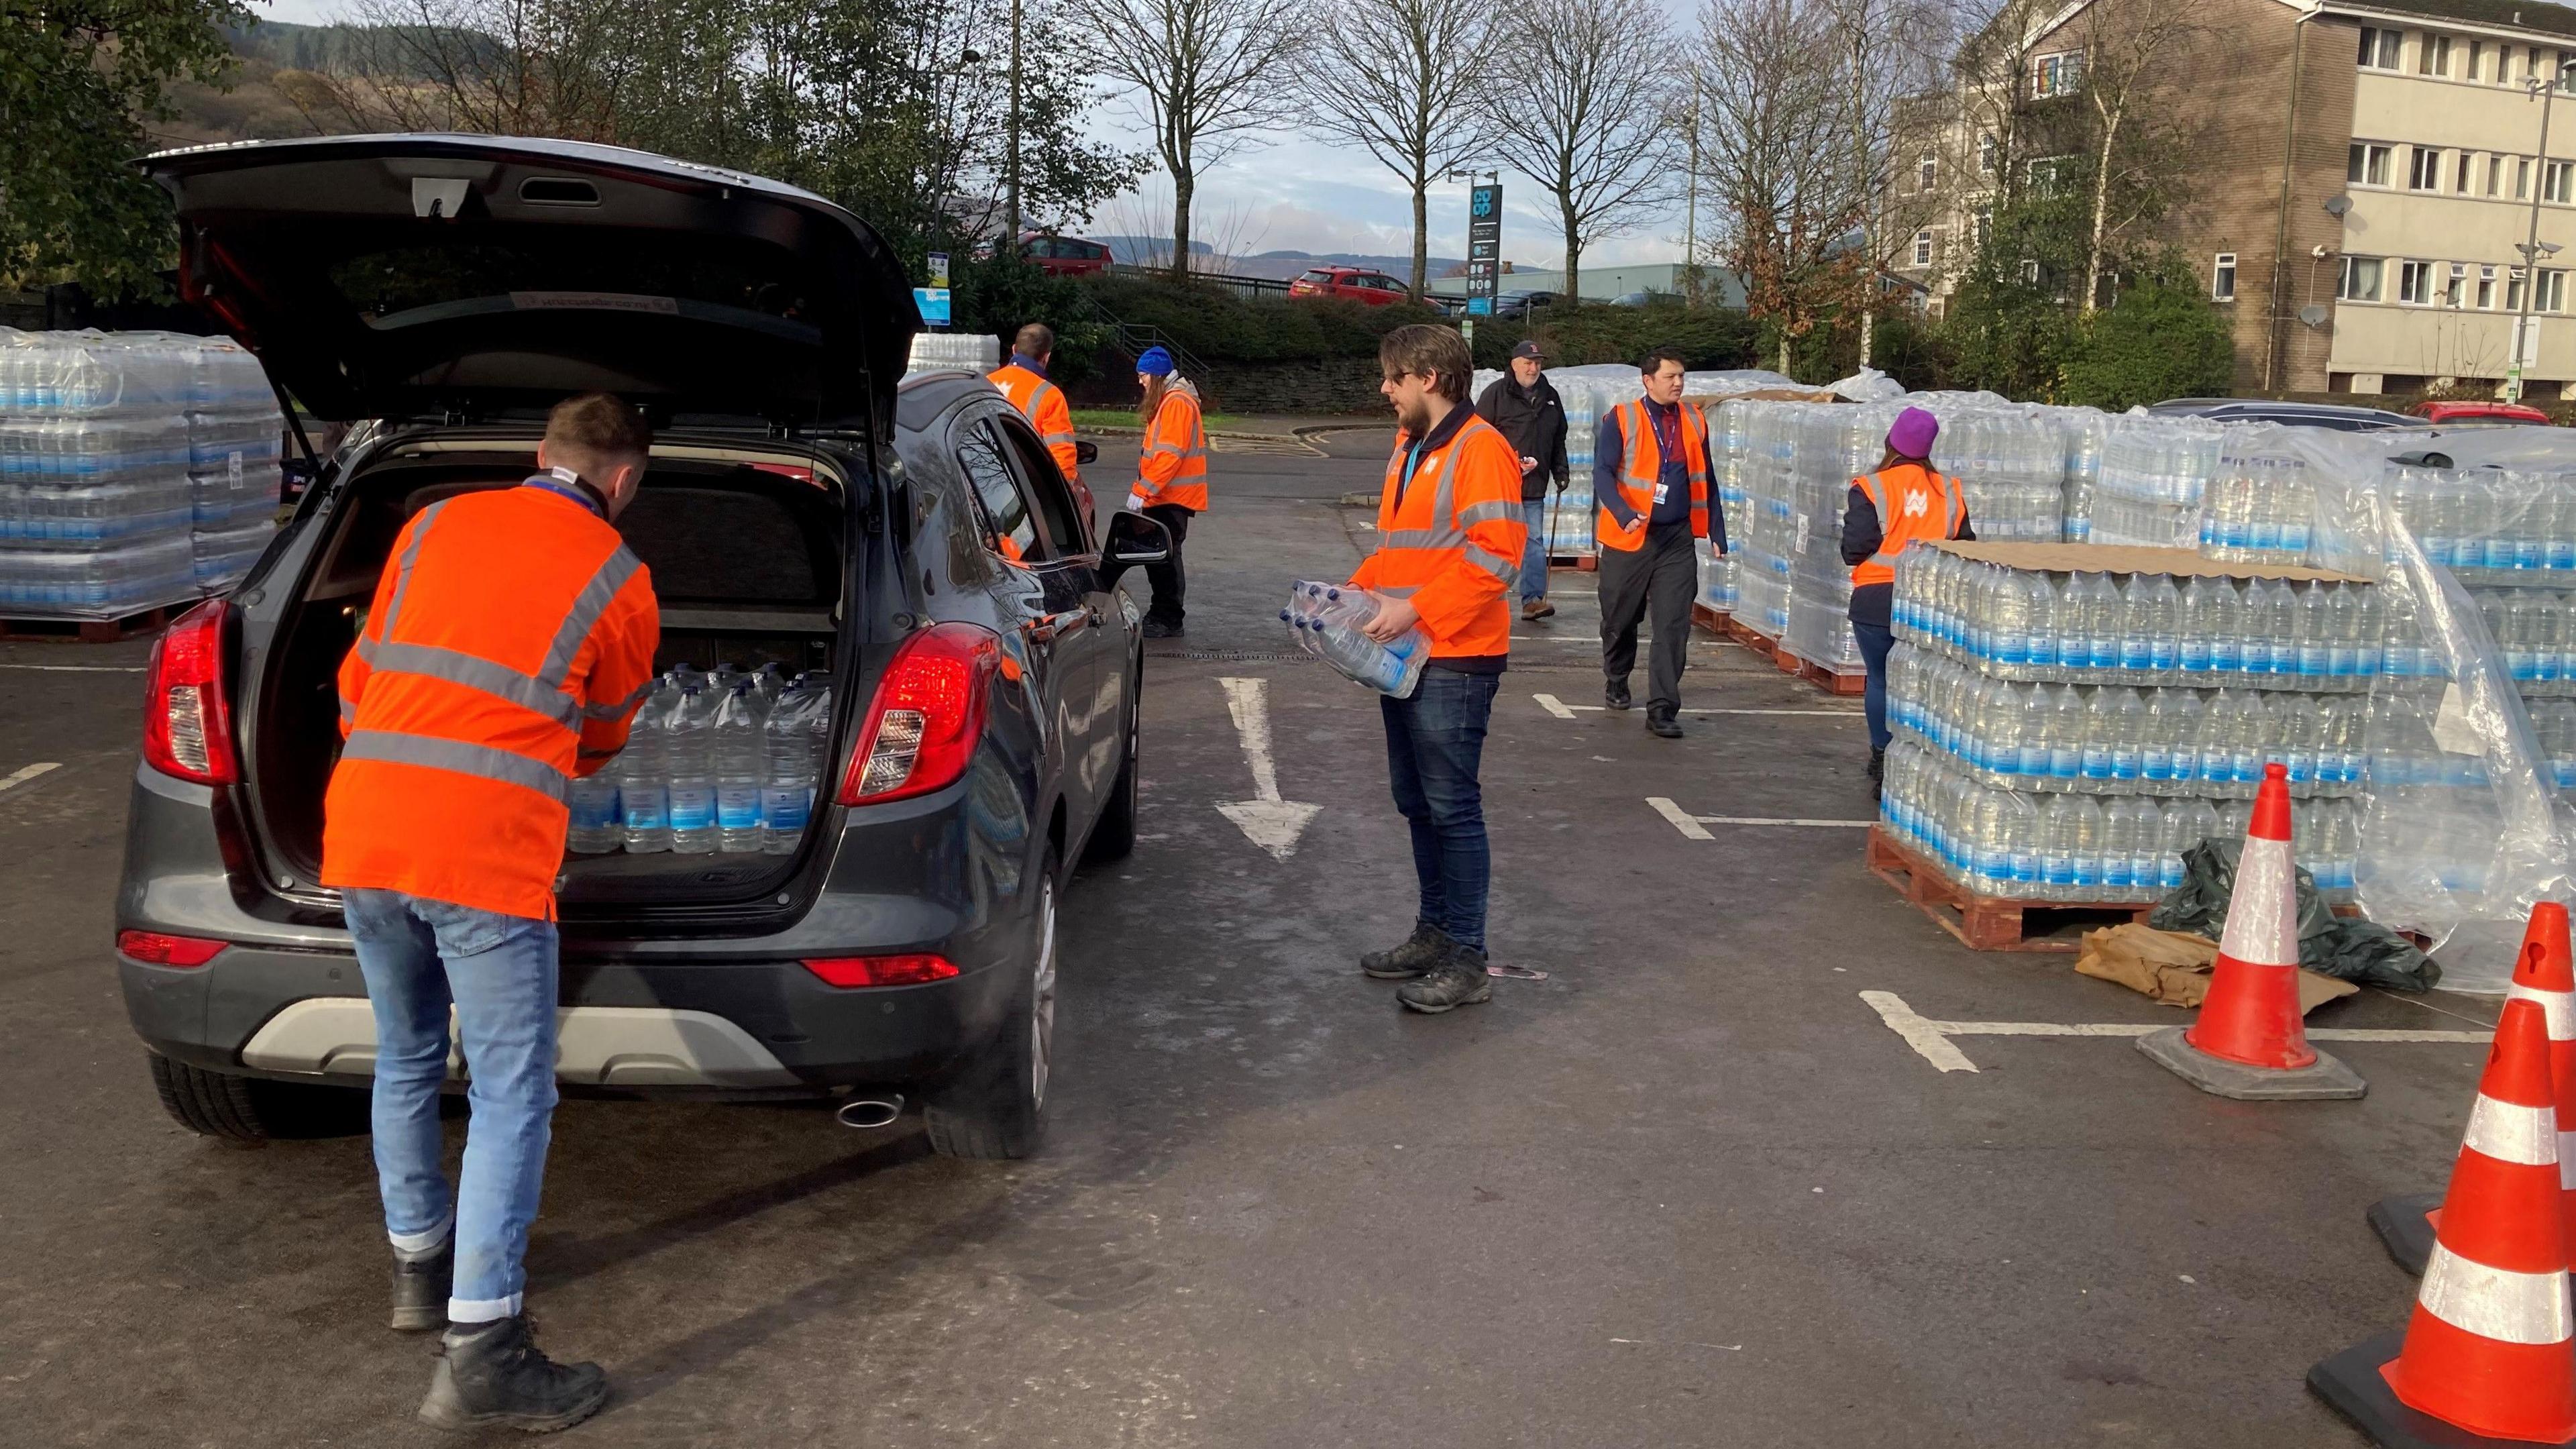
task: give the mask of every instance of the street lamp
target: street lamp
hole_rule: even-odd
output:
[[[2524,257],[2524,287],[2512,338],[2512,354],[2508,371],[2507,400],[2520,403],[2523,389],[2523,358],[2530,345],[2531,314],[2538,283],[2538,260],[2561,249],[2553,243],[2544,248],[2537,238],[2542,193],[2547,189],[2549,173],[2548,143],[2550,110],[2555,93],[2566,84],[2571,72],[2576,72],[2576,62],[2561,63],[2546,84],[2537,76],[2525,77],[2526,100],[2538,96],[2543,106],[2538,151],[2540,174],[2535,177],[2530,202],[2528,241],[2516,248]]]

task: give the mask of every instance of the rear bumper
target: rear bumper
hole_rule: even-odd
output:
[[[1008,970],[992,969],[913,987],[831,988],[793,961],[671,965],[565,960],[562,965],[558,1079],[569,1087],[758,1090],[902,1085],[934,1077],[998,1026],[1014,983]],[[154,1052],[207,1069],[290,1079],[364,1081],[373,1075],[375,1025],[354,954],[235,947],[200,968],[176,969],[119,958],[119,974],[132,1024]]]

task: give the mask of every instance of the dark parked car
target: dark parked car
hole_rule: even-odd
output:
[[[1159,524],[1118,514],[1102,548],[1032,430],[980,376],[940,372],[901,383],[914,317],[900,263],[864,222],[817,196],[755,177],[575,142],[397,135],[243,144],[164,153],[146,164],[177,201],[184,294],[246,341],[309,411],[356,427],[242,584],[176,623],[155,650],[117,914],[118,975],[165,1107],[193,1131],[250,1140],[340,1118],[372,1072],[374,1026],[334,892],[318,885],[323,793],[337,753],[334,681],[398,529],[423,506],[464,491],[512,486],[531,470],[545,407],[568,392],[608,387],[644,404],[657,426],[653,465],[619,528],[651,570],[663,612],[660,660],[830,669],[837,690],[822,797],[794,853],[569,857],[561,873],[561,1079],[568,1091],[839,1098],[851,1122],[891,1120],[905,1092],[922,1098],[933,1146],[961,1157],[1021,1156],[1039,1139],[1053,1065],[1057,900],[1072,861],[1123,855],[1136,832],[1140,631],[1114,577],[1169,548]]]
[[[1561,300],[1561,294],[1543,290],[1519,290],[1501,293],[1494,300],[1494,312],[1496,316],[1513,317],[1527,316],[1533,309],[1556,304]]]
[[[2219,422],[2265,422],[2296,426],[2313,426],[2345,431],[2374,431],[2427,426],[2423,419],[2377,408],[2253,399],[2186,398],[2164,401],[2148,407],[2150,414],[2200,416]]]

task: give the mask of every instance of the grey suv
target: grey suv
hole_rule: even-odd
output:
[[[934,1147],[962,1157],[1023,1156],[1039,1140],[1053,1065],[1057,897],[1075,860],[1125,854],[1136,831],[1140,627],[1114,579],[1170,547],[1159,523],[1117,514],[1104,549],[1043,445],[989,382],[966,372],[903,378],[916,313],[898,264],[867,225],[819,197],[765,180],[600,146],[476,137],[391,135],[165,152],[146,163],[178,203],[186,296],[251,347],[309,412],[354,425],[247,579],[176,623],[155,650],[117,914],[119,978],[164,1104],[189,1129],[238,1139],[307,1132],[347,1118],[372,1070],[373,1022],[333,891],[317,885],[323,792],[337,753],[335,673],[402,522],[437,499],[522,479],[550,402],[595,387],[640,400],[657,426],[652,470],[619,526],[652,572],[662,608],[661,662],[828,669],[837,684],[830,762],[812,826],[793,855],[611,854],[568,858],[558,885],[563,940],[560,1078],[568,1091],[838,1097],[873,1122],[918,1095]]]

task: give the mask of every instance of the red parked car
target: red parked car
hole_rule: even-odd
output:
[[[2488,424],[2549,424],[2550,418],[2540,410],[2527,405],[2497,401],[2427,401],[2416,403],[2409,412],[2435,425],[2455,426]]]
[[[1384,305],[1407,300],[1410,294],[1405,284],[1392,276],[1372,269],[1346,266],[1328,266],[1310,269],[1289,283],[1290,297],[1337,297],[1374,305]]]
[[[1020,244],[1022,255],[1040,269],[1052,275],[1077,275],[1107,271],[1113,257],[1110,248],[1104,244],[1080,239],[1052,236],[1032,232],[1023,235]]]

